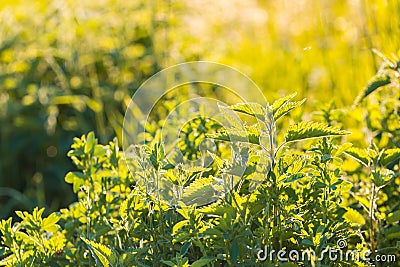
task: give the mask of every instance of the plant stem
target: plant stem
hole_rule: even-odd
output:
[[[370,200],[370,208],[369,213],[370,225],[369,229],[370,235],[370,241],[372,253],[374,256],[376,248],[376,247],[374,235],[374,220],[375,222],[374,216],[374,212],[376,193],[376,188],[375,184],[372,184],[372,190]]]

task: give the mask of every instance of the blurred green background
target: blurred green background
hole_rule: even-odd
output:
[[[332,1],[328,0],[212,1],[207,0],[127,1],[118,0],[44,1],[15,0],[0,1],[0,218],[9,216],[14,209],[31,209],[36,204],[53,210],[73,202],[72,190],[63,180],[65,173],[74,168],[66,155],[74,137],[93,130],[104,144],[115,136],[120,138],[123,115],[131,96],[141,83],[159,70],[177,63],[194,60],[210,60],[233,66],[252,78],[271,100],[286,93],[297,91],[301,97],[308,97],[306,109],[310,110],[319,101],[323,103],[333,99],[338,107],[351,104],[359,91],[376,72],[381,61],[373,52],[373,47],[387,56],[400,51],[400,2],[396,0],[350,0]]]

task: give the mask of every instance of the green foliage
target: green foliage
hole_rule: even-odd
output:
[[[230,130],[224,130],[215,134],[211,134],[207,135],[208,137],[223,141],[241,142],[245,142],[253,144],[259,144],[261,135],[260,131],[256,125],[252,125],[252,126],[245,127],[245,130],[232,129]]]
[[[265,120],[266,115],[266,111],[260,104],[256,103],[238,103],[240,104],[236,104],[230,107],[229,108],[235,111],[243,113],[254,117],[260,120]]]
[[[93,242],[84,238],[82,238],[82,239],[88,246],[93,257],[96,261],[96,265],[98,266],[107,267],[111,265],[111,266],[115,266],[117,258],[116,257],[113,253],[107,246]]]
[[[338,248],[338,240],[346,240],[348,249],[354,249],[396,253],[396,243],[400,238],[398,225],[400,196],[396,189],[400,183],[398,172],[399,149],[393,146],[396,140],[383,148],[379,147],[381,136],[388,133],[381,129],[382,134],[375,137],[372,145],[363,149],[356,139],[357,146],[343,140],[352,137],[350,132],[336,128],[333,109],[325,109],[324,122],[298,122],[289,126],[285,123],[276,124],[276,119],[284,123],[290,111],[305,101],[292,101],[294,93],[264,107],[256,103],[246,103],[220,107],[221,113],[231,124],[226,128],[200,116],[186,124],[178,142],[181,153],[192,160],[199,160],[205,165],[174,164],[168,150],[159,140],[158,127],[152,127],[148,134],[154,138],[147,143],[133,147],[136,155],[131,158],[123,158],[116,139],[107,145],[100,145],[93,132],[75,139],[68,154],[77,169],[65,175],[65,181],[73,187],[78,199],[67,208],[43,218],[43,209],[34,209],[32,213],[16,212],[21,221],[13,223],[11,218],[1,221],[0,266],[176,266],[259,266],[265,264],[272,266],[317,266],[369,265],[367,261],[352,259],[330,262],[328,258],[299,260],[295,265],[281,262],[277,257],[263,261],[257,257],[257,249],[311,250],[320,253],[328,247]],[[201,153],[198,144],[210,137],[217,141],[213,152]],[[255,124],[243,124],[227,110],[250,115],[250,122]]]
[[[336,128],[323,123],[313,122],[301,122],[289,127],[285,140],[287,142],[297,141],[305,139],[325,137],[332,136],[338,136],[350,134],[350,132],[342,130]]]
[[[347,239],[349,249],[371,249],[375,253],[398,252],[400,192],[399,163],[400,132],[399,95],[400,60],[397,55],[384,56],[371,48],[393,51],[399,48],[399,10],[397,1],[324,1],[320,4],[284,1],[209,2],[159,1],[34,1],[21,0],[0,2],[0,146],[0,216],[4,217],[17,208],[31,211],[16,211],[16,217],[0,221],[0,266],[199,266],[258,266],[263,265],[298,266],[293,263],[281,263],[276,257],[263,263],[256,256],[255,250],[263,248],[323,251],[328,247],[336,248],[338,239]],[[290,89],[315,100],[333,99],[330,103],[302,106],[306,99],[294,101],[296,94],[290,94],[266,106],[255,103],[241,103],[219,109],[231,126],[225,128],[201,115],[184,126],[176,147],[184,157],[202,165],[181,164],[160,141],[161,112],[154,115],[148,125],[147,144],[134,147],[136,157],[124,160],[118,145],[125,108],[134,90],[156,72],[175,63],[197,59],[214,60],[248,69],[254,80],[264,88],[268,99]],[[302,266],[367,266],[372,262],[345,260],[334,262],[315,259],[297,263]],[[34,205],[45,206],[53,199],[62,199],[68,207],[48,215]],[[385,63],[353,102],[356,92],[376,69],[376,55]],[[204,154],[198,146],[209,137],[216,139],[214,151]],[[161,109],[168,111],[180,103],[171,97]],[[229,112],[250,115],[249,123],[243,123]],[[72,167],[64,154],[67,153],[76,168],[65,175],[65,183],[56,182]],[[307,113],[317,106],[317,113]],[[22,194],[8,187],[24,190]],[[352,109],[344,106],[354,102]],[[283,88],[279,92],[269,88]]]
[[[293,94],[289,95],[278,100],[277,100],[272,104],[272,108],[274,116],[275,121],[277,120],[288,113],[293,109],[302,105],[305,101],[305,99],[304,99],[300,101],[290,101],[290,99],[291,99],[297,95],[297,92]]]
[[[364,91],[360,92],[362,93],[357,97],[355,104],[358,104],[369,95],[379,88],[384,86],[390,84],[391,80],[389,75],[384,75],[378,76],[377,74],[377,76],[373,78],[374,79],[370,81]]]
[[[0,229],[2,239],[1,246],[3,250],[0,263],[1,266],[21,266],[54,264],[60,259],[58,254],[63,252],[66,241],[65,237],[61,231],[61,227],[57,223],[60,219],[60,215],[55,213],[50,214],[47,218],[42,218],[44,209],[35,208],[32,213],[16,211],[22,222],[12,225],[12,218],[5,220],[1,220]]]
[[[113,1],[66,0],[61,3],[48,0],[39,1],[17,0],[0,2],[0,125],[0,200],[4,204],[0,212],[0,218],[8,217],[16,209],[32,209],[36,204],[54,210],[75,200],[72,190],[63,181],[64,174],[73,167],[66,155],[73,137],[94,130],[102,143],[108,142],[116,135],[121,142],[121,127],[126,106],[135,90],[149,77],[163,68],[186,61],[196,60],[217,61],[245,71],[264,91],[267,99],[274,99],[286,92],[298,91],[300,95],[323,101],[333,99],[339,108],[352,103],[357,92],[377,70],[379,54],[371,52],[373,47],[388,54],[399,49],[399,27],[398,2],[385,0],[301,2],[295,3],[283,1],[234,1],[230,3],[210,1]],[[385,67],[360,94],[364,100],[389,86],[388,81],[396,85],[395,71],[398,64],[396,57],[389,59],[383,58]],[[378,124],[376,116],[381,110],[376,107],[372,120],[373,126],[394,125],[392,116],[384,116],[385,120]],[[288,96],[289,103],[273,115],[280,121],[280,116],[301,103],[291,102]],[[310,101],[301,111],[315,110],[314,102]],[[390,131],[398,135],[398,127],[393,127]]]

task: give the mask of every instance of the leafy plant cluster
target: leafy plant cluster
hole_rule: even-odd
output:
[[[305,100],[295,101],[295,93],[277,100],[272,105],[262,106],[256,103],[241,103],[230,106],[220,106],[221,113],[231,127],[224,127],[201,115],[184,126],[178,145],[183,155],[203,164],[174,163],[161,141],[158,127],[148,128],[153,138],[144,144],[131,147],[134,156],[124,158],[116,140],[106,145],[99,144],[93,132],[76,139],[68,154],[78,170],[66,174],[65,181],[72,186],[78,200],[67,208],[43,217],[43,209],[35,208],[32,213],[18,212],[19,221],[13,223],[12,218],[1,221],[0,266],[261,266],[379,266],[388,266],[393,263],[348,259],[342,259],[332,262],[327,258],[300,259],[294,262],[281,262],[275,257],[262,260],[256,254],[261,249],[313,251],[318,255],[327,248],[364,251],[371,250],[373,260],[375,255],[394,254],[399,260],[400,218],[399,177],[398,173],[400,154],[398,134],[399,126],[399,99],[391,96],[399,93],[399,62],[387,59],[387,63],[371,81],[352,107],[346,110],[336,110],[333,105],[322,106],[315,115],[321,120],[292,123],[288,114],[303,104]],[[215,149],[206,153],[199,153],[199,143],[207,138],[215,140]],[[364,133],[371,137],[365,145],[365,137],[357,137],[340,126],[363,127]],[[362,115],[355,123],[344,116],[357,117],[361,109]],[[346,240],[347,248],[338,247],[338,240]],[[241,124],[239,118],[243,118],[250,123]]]

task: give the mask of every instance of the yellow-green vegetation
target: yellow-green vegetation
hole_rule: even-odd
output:
[[[257,256],[257,249],[312,251],[319,253],[327,248],[339,249],[339,241],[347,241],[346,249],[372,251],[371,260],[378,255],[395,255],[399,261],[400,221],[399,165],[400,151],[400,2],[395,0],[299,1],[195,1],[50,0],[38,1],[16,0],[0,2],[0,218],[7,218],[0,222],[0,266],[261,266],[278,266],[279,260],[275,257],[262,262]],[[185,157],[202,162],[211,162],[209,166],[189,166],[170,162],[159,137],[165,116],[186,99],[184,95],[172,92],[158,104],[149,122],[147,143],[135,147],[136,157],[126,162],[120,149],[124,113],[135,90],[149,77],[168,66],[192,60],[216,61],[235,67],[250,77],[262,89],[270,105],[239,103],[225,108],[224,114],[230,122],[228,109],[248,122],[245,127],[222,129],[221,125],[198,114],[197,118],[184,125],[177,146]],[[390,266],[388,262],[382,263],[360,259],[320,260],[313,258],[279,265],[288,266]],[[198,145],[210,137],[217,144],[214,152],[204,155]],[[153,181],[171,196],[173,201],[161,198]],[[207,197],[213,199],[205,204],[196,200]],[[212,93],[212,88],[202,85],[205,92]],[[213,190],[224,194],[215,196]]]
[[[287,120],[291,110],[305,101],[293,101],[295,93],[264,107],[256,103],[242,103],[223,108],[258,118],[258,123],[242,127],[236,126],[233,117],[227,112],[222,113],[232,126],[221,129],[219,123],[200,114],[183,128],[184,134],[179,141],[179,148],[186,157],[209,165],[193,165],[189,163],[173,164],[159,138],[159,127],[154,127],[147,133],[155,137],[144,144],[131,147],[136,154],[125,159],[119,149],[117,139],[107,145],[100,145],[93,132],[75,139],[69,154],[78,171],[69,172],[65,177],[66,182],[73,185],[78,201],[44,218],[42,209],[34,209],[33,213],[16,211],[22,222],[13,224],[12,218],[1,221],[0,265],[9,266],[256,266],[263,264],[274,266],[285,263],[275,256],[259,257],[259,250],[264,248],[276,251],[313,251],[318,258],[295,258],[289,266],[364,266],[393,264],[399,256],[399,179],[398,170],[400,157],[399,138],[399,114],[393,112],[392,99],[386,97],[399,78],[389,85],[361,93],[358,102],[366,104],[362,96],[370,97],[372,93],[383,109],[390,110],[380,118],[381,122],[396,117],[391,123],[397,132],[385,127],[376,129],[369,123],[364,124],[371,137],[371,146],[358,147],[344,140],[352,133],[338,128],[340,121],[335,119],[335,110],[320,110],[324,115],[320,122],[304,121],[284,127],[281,122]],[[217,148],[212,154],[199,153],[198,143],[208,137],[216,140]],[[323,256],[323,251],[330,249],[337,252],[356,251],[360,257],[335,258]],[[371,115],[369,107],[363,107],[366,119]],[[278,132],[280,142],[271,141]],[[383,257],[387,257],[385,262],[378,261]],[[379,146],[385,138],[384,147]],[[161,128],[162,122],[155,121]]]

